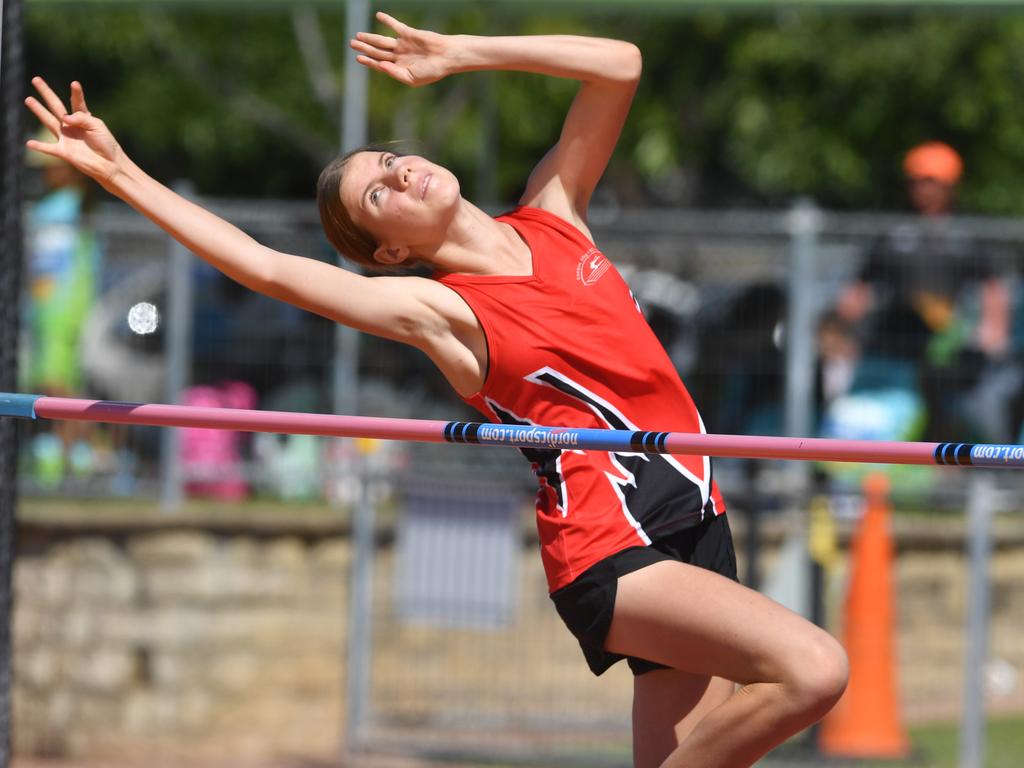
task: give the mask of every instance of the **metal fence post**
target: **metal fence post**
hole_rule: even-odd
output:
[[[814,402],[815,336],[815,309],[813,299],[816,283],[818,236],[822,228],[822,215],[811,200],[799,199],[789,212],[787,224],[791,239],[791,247],[787,291],[788,298],[785,336],[786,352],[786,371],[784,419],[786,434],[792,436],[809,436],[813,426]],[[793,486],[797,493],[806,492],[808,481],[808,467],[806,462],[792,462]]]
[[[370,699],[370,673],[372,661],[373,588],[376,511],[369,469],[372,463],[368,450],[360,453],[356,462],[359,487],[352,518],[352,564],[350,574],[347,659],[346,664],[346,723],[344,751],[350,758],[362,750]]]
[[[0,1],[0,158],[0,272],[4,276],[0,283],[0,388],[12,392],[17,384],[17,372],[24,248],[22,221],[23,206],[21,176],[22,171],[21,100],[24,86],[23,9],[21,0]],[[0,768],[7,768],[11,761],[12,733],[12,625],[15,600],[13,582],[16,528],[18,432],[12,419],[0,419]]]
[[[167,273],[166,293],[165,368],[165,402],[174,404],[180,401],[183,392],[191,380],[193,308],[193,293],[191,275],[191,252],[171,237]],[[178,429],[166,428],[160,432],[160,495],[161,509],[167,513],[180,508],[184,498],[184,483],[180,453],[180,433]],[[173,186],[174,190],[184,197],[194,196],[194,187],[189,181],[177,181]]]
[[[969,565],[963,710],[960,738],[960,768],[982,768],[984,762],[986,717],[985,712],[985,686],[984,669],[988,654],[988,625],[991,619],[990,602],[989,567],[992,549],[992,526],[996,503],[995,481],[990,472],[979,472],[970,479],[967,509],[967,524]]]
[[[350,757],[359,752],[369,704],[370,672],[372,657],[372,592],[373,588],[375,511],[370,494],[369,456],[365,454],[355,458],[355,478],[359,485],[352,511],[352,567],[350,573],[348,639],[346,666],[346,714],[343,754]],[[356,63],[352,52],[348,50],[345,69],[341,144],[343,151],[350,151],[367,143],[368,71]],[[338,324],[335,334],[335,354],[333,372],[333,404],[336,412],[352,414],[358,411],[359,359],[360,340],[357,330]],[[346,39],[352,39],[358,31],[369,29],[372,22],[370,0],[348,0],[346,10]]]
[[[342,151],[346,152],[356,149],[367,142],[368,71],[355,62],[353,53],[349,51],[347,56],[344,77],[344,95],[341,143]],[[339,324],[336,328],[333,376],[333,406],[338,413],[354,413],[358,405],[358,371],[359,339],[358,332],[351,328]],[[371,22],[369,0],[348,0],[346,8],[346,39],[352,39],[358,31],[369,29]]]
[[[784,429],[788,436],[809,436],[814,424],[814,379],[816,348],[814,295],[817,280],[818,236],[822,228],[822,215],[812,200],[802,198],[797,200],[788,213],[787,224],[791,242],[787,288],[787,313],[785,323],[785,380]],[[790,504],[794,510],[803,508],[810,491],[810,466],[805,462],[790,462],[787,470]],[[817,580],[814,560],[809,558],[805,571],[805,598],[809,620],[818,612],[813,602],[816,596],[815,584]],[[808,734],[807,743],[812,750],[817,750],[818,730],[816,725]],[[800,514],[797,519],[806,532],[808,517]]]

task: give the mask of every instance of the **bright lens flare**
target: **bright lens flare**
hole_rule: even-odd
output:
[[[157,308],[154,304],[147,302],[139,302],[132,306],[127,315],[127,321],[130,329],[135,333],[141,335],[148,335],[154,333],[157,329],[159,325],[159,312]]]

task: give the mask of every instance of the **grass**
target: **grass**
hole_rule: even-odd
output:
[[[863,764],[872,768],[958,768],[960,751],[959,724],[936,724],[916,727],[910,730],[910,737],[913,748],[913,756],[905,761],[871,761]],[[991,718],[987,723],[984,768],[1020,768],[1024,756],[1024,717],[1005,718]]]

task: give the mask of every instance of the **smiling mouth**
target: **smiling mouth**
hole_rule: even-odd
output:
[[[421,200],[425,198],[428,188],[430,182],[432,178],[432,174],[427,174],[422,181],[420,190],[421,194]]]

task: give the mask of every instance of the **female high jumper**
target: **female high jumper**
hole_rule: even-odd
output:
[[[535,167],[513,212],[493,218],[462,197],[454,174],[422,157],[365,149],[331,162],[318,179],[318,201],[325,235],[344,256],[368,268],[389,273],[414,264],[432,268],[432,277],[392,274],[367,277],[320,261],[274,251],[152,179],[127,157],[103,122],[88,111],[80,83],[71,83],[71,113],[41,77],[32,80],[39,96],[25,103],[58,140],[54,143],[27,141],[28,149],[63,159],[142,213],[205,261],[249,288],[366,332],[412,345],[427,354],[459,395],[495,422],[585,427],[702,432],[704,426],[681,380],[639,311],[624,281],[593,242],[586,220],[589,200],[615,147],[641,74],[641,54],[630,42],[572,36],[483,37],[432,33],[377,13],[394,36],[360,32],[351,43],[359,63],[415,88],[467,70],[515,70],[577,80],[581,84],[556,142]],[[828,633],[736,581],[735,558],[722,500],[707,458],[539,449],[524,451],[538,476],[537,525],[551,597],[596,675],[624,657],[634,672],[633,735],[635,766],[748,767],[774,747],[822,717],[842,695],[848,674],[844,650]]]

